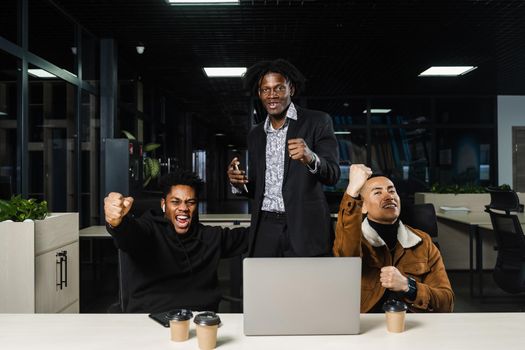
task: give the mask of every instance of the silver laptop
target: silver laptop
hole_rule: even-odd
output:
[[[243,264],[244,335],[292,335],[355,334],[359,333],[360,319],[361,258],[245,258]]]

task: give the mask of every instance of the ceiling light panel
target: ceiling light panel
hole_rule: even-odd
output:
[[[371,110],[370,108],[370,113],[373,114],[385,114],[391,112],[391,109],[386,108],[380,109],[382,108],[372,108]],[[367,112],[366,108],[363,112],[363,114],[366,114]]]
[[[418,75],[424,77],[429,76],[458,76],[463,75],[477,68],[476,66],[433,66]]]
[[[28,69],[28,74],[35,77],[42,78],[56,78],[56,76],[42,69]]]
[[[207,76],[211,78],[214,77],[241,77],[246,71],[246,67],[203,67],[203,69]]]
[[[170,5],[176,6],[199,5],[239,5],[239,0],[166,0],[166,2]]]

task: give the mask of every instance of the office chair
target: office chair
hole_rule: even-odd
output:
[[[431,203],[425,203],[423,204],[410,204],[401,206],[400,220],[405,224],[423,231],[429,235],[434,243],[440,249],[438,241],[437,243],[438,231],[437,219],[434,205]]]
[[[515,191],[511,190],[507,190],[494,187],[488,187],[486,189],[490,195],[491,199],[491,203],[485,206],[488,209],[501,210],[508,214],[511,212],[523,212],[523,205],[520,205],[518,196]]]
[[[495,235],[498,253],[493,273],[493,277],[497,285],[506,292],[514,294],[522,292],[525,292],[525,237],[521,225],[517,216],[509,213],[497,213],[487,206],[486,211],[490,216]]]
[[[118,294],[118,300],[114,303],[109,306],[106,313],[123,313],[126,307],[128,299],[126,292],[127,291],[127,287],[125,284],[126,277],[123,274],[122,253],[120,249],[117,249],[118,257],[118,287],[119,285]]]

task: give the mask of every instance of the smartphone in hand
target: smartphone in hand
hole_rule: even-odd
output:
[[[234,166],[234,170],[240,171],[239,170],[239,168],[237,163],[235,163]],[[248,191],[246,184],[243,184],[243,189],[245,192],[249,192]]]

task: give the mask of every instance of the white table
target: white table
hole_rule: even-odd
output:
[[[525,342],[525,313],[475,313],[459,314],[407,314],[407,330],[403,333],[397,334],[387,333],[383,314],[361,315],[361,334],[345,336],[338,335],[326,336],[253,336],[247,337],[243,335],[242,314],[220,314],[223,324],[219,329],[218,342],[218,349],[273,349],[315,349],[402,350],[420,348],[425,350],[462,349],[490,350],[499,349],[522,349]],[[148,349],[198,349],[194,324],[190,327],[190,338],[187,342],[175,343],[170,341],[168,328],[164,328],[143,314],[0,314],[0,349],[5,350],[19,349],[46,350],[74,349],[78,350],[117,349],[121,350]]]

